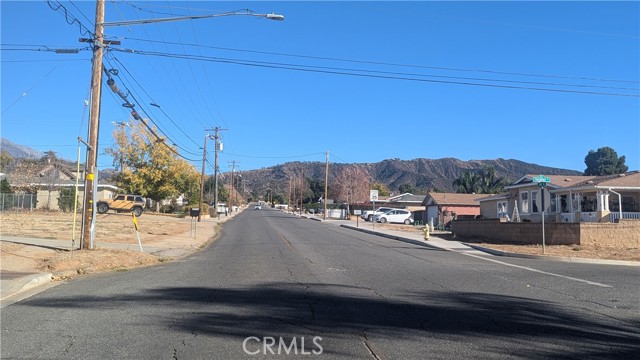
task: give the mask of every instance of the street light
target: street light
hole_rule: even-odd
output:
[[[225,13],[193,16],[114,22],[105,22],[105,0],[96,0],[95,28],[93,39],[80,39],[81,42],[92,42],[93,53],[92,66],[91,89],[90,117],[88,127],[88,142],[85,168],[84,201],[83,212],[81,249],[93,249],[93,244],[96,206],[95,197],[97,190],[97,176],[98,133],[100,118],[101,97],[102,83],[103,55],[104,48],[110,44],[118,44],[120,42],[104,39],[104,27],[133,25],[184,20],[191,20],[227,16],[236,16],[240,15],[267,18],[265,19],[280,21],[284,20],[284,16],[273,13],[269,14],[257,14],[247,9]],[[137,113],[132,110],[132,115],[138,120]]]
[[[187,20],[192,20],[228,16],[249,16],[265,18],[271,20],[280,21],[284,21],[284,16],[279,14],[272,13],[268,14],[258,14],[249,9],[241,10],[223,13],[191,16],[176,17],[135,20],[110,22],[104,22],[101,24],[105,27],[125,26],[132,25],[137,25],[154,23]]]

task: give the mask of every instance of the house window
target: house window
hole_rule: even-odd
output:
[[[497,204],[497,214],[498,218],[503,218],[507,216],[507,201],[498,201]]]
[[[596,211],[596,207],[597,203],[596,197],[592,195],[582,197],[580,204],[582,206],[580,207],[582,212],[592,212]]]
[[[576,212],[580,211],[580,195],[578,194],[572,194],[572,203],[571,212]]]
[[[532,213],[539,213],[540,211],[538,203],[539,203],[538,198],[537,200],[538,191],[531,191],[531,203]]]
[[[638,210],[638,204],[634,201],[634,197],[630,196],[623,196],[622,199],[622,211],[627,212],[637,212]]]
[[[523,214],[529,213],[529,193],[527,192],[521,192],[520,195],[520,201],[521,213],[525,213]]]
[[[566,195],[560,195],[560,209],[561,213],[568,213],[569,211],[569,207],[568,200],[567,202],[568,196]]]
[[[550,201],[549,208],[550,213],[557,213],[557,197],[555,193],[549,193],[550,197]]]

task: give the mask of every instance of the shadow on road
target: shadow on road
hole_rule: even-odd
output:
[[[394,339],[425,341],[425,347],[433,341],[471,341],[487,347],[478,346],[484,355],[491,357],[498,355],[551,359],[570,358],[607,358],[611,359],[636,358],[640,351],[640,322],[638,318],[618,320],[583,310],[561,307],[552,303],[510,296],[476,293],[432,292],[401,294],[391,299],[375,294],[371,289],[321,284],[270,283],[252,287],[235,288],[179,287],[156,288],[139,294],[124,294],[107,297],[90,296],[45,298],[28,300],[18,306],[73,309],[82,308],[106,309],[143,307],[154,308],[150,322],[158,322],[157,310],[161,308],[166,326],[186,332],[225,337],[272,336],[276,334],[292,337],[301,334],[372,334]]]

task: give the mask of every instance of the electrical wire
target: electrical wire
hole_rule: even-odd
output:
[[[149,120],[162,134],[164,138],[160,137],[150,125],[143,119],[142,122],[152,135],[156,138],[157,142],[161,142],[163,144],[172,152],[178,156],[186,160],[191,161],[197,161],[192,159],[187,158],[166,143],[166,140],[171,140],[169,136],[164,132],[147,112],[145,109],[126,86],[127,85],[123,83],[124,88],[127,89],[127,96],[124,96],[123,100],[127,101],[128,107],[133,108],[133,104],[132,104],[125,98],[130,95],[136,106],[137,104],[141,112],[146,115]],[[177,147],[188,153],[192,154],[197,155],[180,146],[173,141],[171,142]],[[118,94],[122,97],[124,95]]]
[[[61,8],[66,22],[70,25],[74,25],[74,24],[78,25],[81,34],[88,37],[93,38],[93,32],[85,26],[58,1],[55,1],[55,5],[52,0],[47,0],[47,3],[50,8],[55,11],[59,13]]]
[[[299,158],[313,156],[317,155],[324,154],[324,152],[308,154],[304,155],[282,156],[261,156],[245,155],[237,154],[226,152],[227,155],[241,157],[249,158],[266,159],[278,159],[295,158]]]
[[[29,92],[39,85],[43,81],[61,65],[58,65],[52,68],[52,69],[33,85],[27,90],[23,92],[22,93],[18,98],[11,103],[8,107],[3,110],[1,114],[3,114],[13,107],[18,102],[29,94]]]
[[[547,74],[538,74],[519,72],[510,72],[482,69],[459,68],[453,67],[431,66],[397,63],[391,63],[375,61],[369,61],[341,58],[315,56],[275,52],[261,51],[233,48],[201,45],[197,44],[183,44],[186,46],[200,47],[218,50],[222,50],[236,52],[259,54],[317,60],[322,60],[363,64],[414,68],[421,69],[467,72],[474,72],[503,75],[530,77],[581,80],[609,82],[631,83],[640,84],[640,81],[634,80],[627,80],[598,78],[582,76],[570,76]],[[174,42],[170,42],[137,38],[125,38],[122,39],[136,40],[141,42],[162,43],[172,45],[178,45]]]
[[[188,56],[172,53],[161,53],[128,49],[114,49],[114,50],[132,54],[176,58],[190,60],[198,60],[214,62],[265,68],[269,68],[316,73],[339,75],[370,78],[409,81],[457,85],[512,89],[552,92],[598,95],[626,97],[640,97],[640,95],[634,94],[615,93],[566,89],[558,89],[539,87],[479,83],[467,81],[454,81],[446,80],[424,79],[406,76],[367,74],[368,70],[357,70],[364,73],[349,72],[338,68],[334,70],[327,67],[323,68],[311,66],[290,64],[258,62],[254,61],[208,57],[203,58],[192,55]]]
[[[113,60],[120,65],[120,66],[147,96],[151,101],[152,103],[157,104],[157,103],[139,82],[135,78],[127,68],[117,57],[113,56]],[[170,121],[182,134],[190,140],[197,146],[200,144],[197,142],[182,129],[159,105],[155,107],[160,110]]]

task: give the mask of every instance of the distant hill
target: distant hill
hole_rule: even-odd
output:
[[[16,144],[5,138],[0,138],[0,151],[5,151],[9,153],[14,159],[20,159],[24,158],[29,159],[39,159],[46,155],[42,152],[34,149],[27,146],[21,145]]]
[[[397,193],[400,185],[408,184],[420,190],[435,189],[450,192],[455,191],[452,183],[465,170],[481,170],[485,166],[494,166],[498,176],[514,181],[527,174],[562,175],[575,176],[583,173],[573,170],[554,168],[511,159],[479,160],[462,161],[454,158],[430,159],[421,158],[409,160],[390,159],[375,163],[364,163],[350,164],[330,163],[329,170],[329,184],[341,168],[347,166],[356,166],[366,170],[370,174],[374,181],[385,184],[392,192]],[[256,170],[242,171],[242,176],[248,185],[246,190],[256,191],[261,195],[270,187],[278,188],[282,192],[288,191],[288,177],[295,175],[299,176],[304,171],[304,177],[325,182],[325,164],[321,162],[290,162],[284,164]]]

